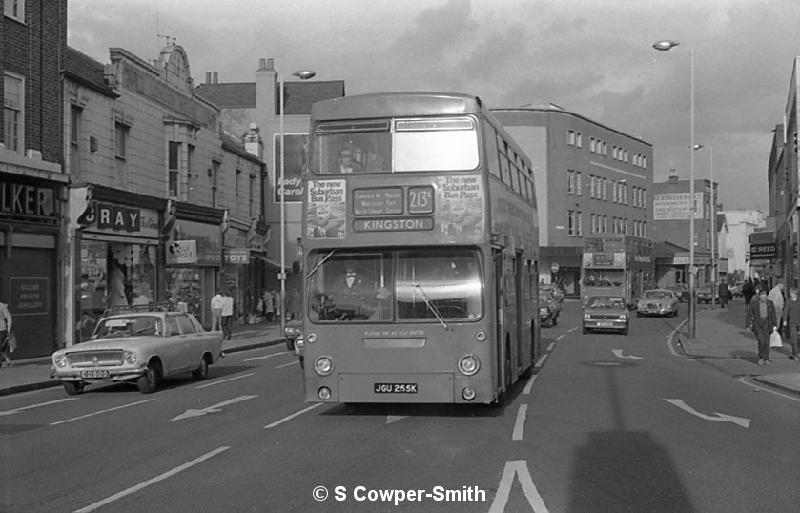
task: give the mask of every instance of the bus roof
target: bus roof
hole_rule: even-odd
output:
[[[455,115],[480,112],[482,108],[482,101],[476,96],[460,93],[434,92],[385,92],[348,96],[320,101],[313,104],[312,109],[312,119],[317,120],[363,119],[379,117],[383,118],[397,116]]]

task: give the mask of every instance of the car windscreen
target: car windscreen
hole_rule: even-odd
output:
[[[99,339],[136,337],[147,336],[161,336],[163,330],[160,317],[154,316],[137,316],[135,317],[118,317],[102,319],[98,324],[91,338],[93,340]]]

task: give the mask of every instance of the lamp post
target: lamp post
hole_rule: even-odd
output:
[[[710,207],[709,211],[710,225],[710,249],[711,253],[710,257],[711,261],[711,302],[712,310],[715,309],[715,299],[714,294],[716,293],[717,281],[717,274],[716,267],[717,263],[715,257],[716,220],[715,198],[714,193],[713,164],[713,147],[708,146],[709,154],[709,170],[710,192]],[[703,144],[696,144],[693,146],[694,150],[699,150],[705,147]],[[721,296],[719,301],[722,301]]]
[[[689,242],[689,305],[688,328],[688,335],[690,339],[694,339],[696,332],[696,314],[694,248],[695,209],[694,180],[694,153],[695,149],[694,136],[694,58],[693,47],[690,46],[690,121],[689,125],[690,141],[689,145],[690,151],[690,219]],[[668,40],[662,40],[653,44],[651,47],[658,51],[668,51],[680,44],[678,41]]]
[[[284,126],[285,116],[284,92],[285,86],[285,81],[279,78],[279,106],[280,110],[279,119],[279,137],[280,143],[279,174],[278,186],[280,209],[280,268],[279,276],[280,286],[280,306],[281,334],[285,333],[286,319],[286,277],[285,254],[286,235],[285,202],[285,146],[284,142],[285,130]],[[292,75],[296,76],[302,80],[307,80],[314,77],[316,72],[306,70],[294,72]]]

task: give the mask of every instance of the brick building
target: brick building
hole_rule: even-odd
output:
[[[60,79],[63,55],[66,46],[67,0],[4,1],[4,15],[0,20],[0,93],[4,107],[4,119],[0,129],[0,300],[9,304],[19,345],[14,357],[23,358],[48,354],[61,344],[68,320],[57,300],[64,296],[66,288],[62,260],[66,252],[63,217],[68,179],[62,167],[63,122]]]

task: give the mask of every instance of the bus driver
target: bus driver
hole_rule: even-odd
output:
[[[372,318],[375,314],[380,312],[382,307],[389,295],[385,288],[375,289],[363,280],[353,266],[347,265],[345,269],[345,274],[334,283],[330,290],[323,293],[323,307],[320,313],[320,319],[337,320],[362,320]]]
[[[340,174],[344,174],[361,173],[361,167],[355,158],[353,150],[350,148],[346,148],[341,151],[339,158],[339,170]]]

